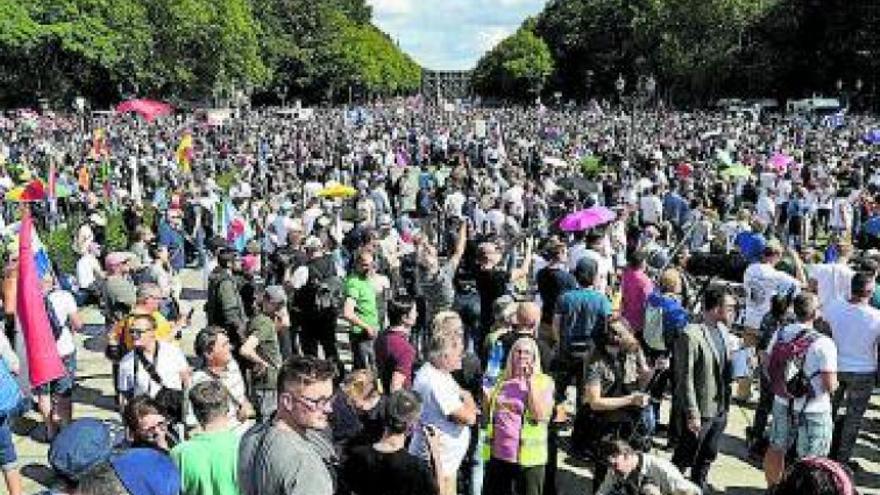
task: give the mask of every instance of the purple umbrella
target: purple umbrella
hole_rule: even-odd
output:
[[[600,206],[596,206],[566,215],[559,223],[560,229],[567,232],[582,231],[606,224],[615,220],[616,216],[615,212],[607,208]]]

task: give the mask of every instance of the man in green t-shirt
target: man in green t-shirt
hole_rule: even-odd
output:
[[[283,362],[278,336],[280,331],[290,325],[286,307],[286,294],[281,286],[274,285],[266,288],[264,293],[260,311],[252,318],[248,326],[246,338],[241,348],[241,355],[250,365],[250,383],[253,394],[252,402],[260,420],[268,419],[274,412],[277,406],[276,382],[278,370]]]
[[[371,251],[361,249],[355,257],[354,272],[345,279],[345,300],[343,310],[343,318],[350,323],[351,327],[350,339],[355,369],[364,369],[373,365],[373,342],[380,329],[376,290],[369,279],[369,275],[373,268],[374,259]]]
[[[230,407],[229,397],[224,385],[220,381],[213,380],[194,385],[189,394],[195,415],[200,425],[200,430],[189,439],[173,448],[170,455],[181,474],[182,495],[240,495],[237,481],[238,465],[238,454],[240,438],[227,414]]]

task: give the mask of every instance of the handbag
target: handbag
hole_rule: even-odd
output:
[[[135,352],[137,360],[140,362],[149,375],[151,380],[159,384],[160,388],[154,399],[167,418],[177,423],[182,423],[184,418],[183,409],[184,394],[182,390],[175,389],[165,386],[155,367],[155,363],[158,358],[158,346],[161,344],[157,344],[154,354],[154,363],[147,361],[142,351],[138,349]]]

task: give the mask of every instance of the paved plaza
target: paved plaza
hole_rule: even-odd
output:
[[[719,492],[735,494],[764,494],[764,478],[759,466],[751,464],[747,461],[744,430],[754,413],[754,403],[746,406],[735,405],[730,409],[728,426],[721,445],[721,453],[710,474],[710,482]],[[77,334],[78,356],[78,385],[74,396],[76,417],[95,417],[119,422],[112,395],[113,390],[109,366],[103,354],[103,344],[101,336],[90,336]],[[25,481],[25,493],[35,493],[52,482],[52,473],[46,462],[48,447],[44,440],[45,434],[35,413],[30,413],[19,421],[15,429],[18,434],[15,439]],[[864,470],[855,477],[861,494],[880,494],[880,394],[874,395],[855,455]],[[589,494],[591,484],[589,470],[581,463],[560,454],[559,495]],[[205,318],[202,308],[204,301],[197,297],[203,293],[199,288],[201,272],[189,271],[184,273],[185,293],[195,297],[181,301],[184,313],[195,307],[193,328],[198,329],[204,326]],[[191,330],[184,335],[182,343],[185,352],[192,356],[192,342],[196,331]],[[88,323],[100,323],[100,316],[90,308],[85,311]],[[662,437],[656,451],[667,458],[672,454],[664,450]],[[664,410],[664,423],[669,411]]]

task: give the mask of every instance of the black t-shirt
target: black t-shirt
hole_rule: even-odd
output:
[[[494,322],[493,304],[496,299],[506,294],[508,286],[511,280],[510,273],[505,270],[495,268],[486,270],[481,268],[475,274],[476,284],[476,288],[480,298],[481,308],[481,321],[484,330],[488,330]]]
[[[553,267],[545,267],[539,271],[536,278],[538,291],[543,302],[543,307],[546,308],[541,315],[541,321],[548,324],[552,322],[555,311],[556,303],[561,294],[569,290],[576,289],[578,285],[573,275],[566,270]]]
[[[374,449],[371,444],[354,448],[343,466],[342,475],[347,487],[359,495],[399,495],[422,494],[430,495],[439,493],[429,467],[423,460],[410,454],[404,449],[391,453],[383,453]]]

